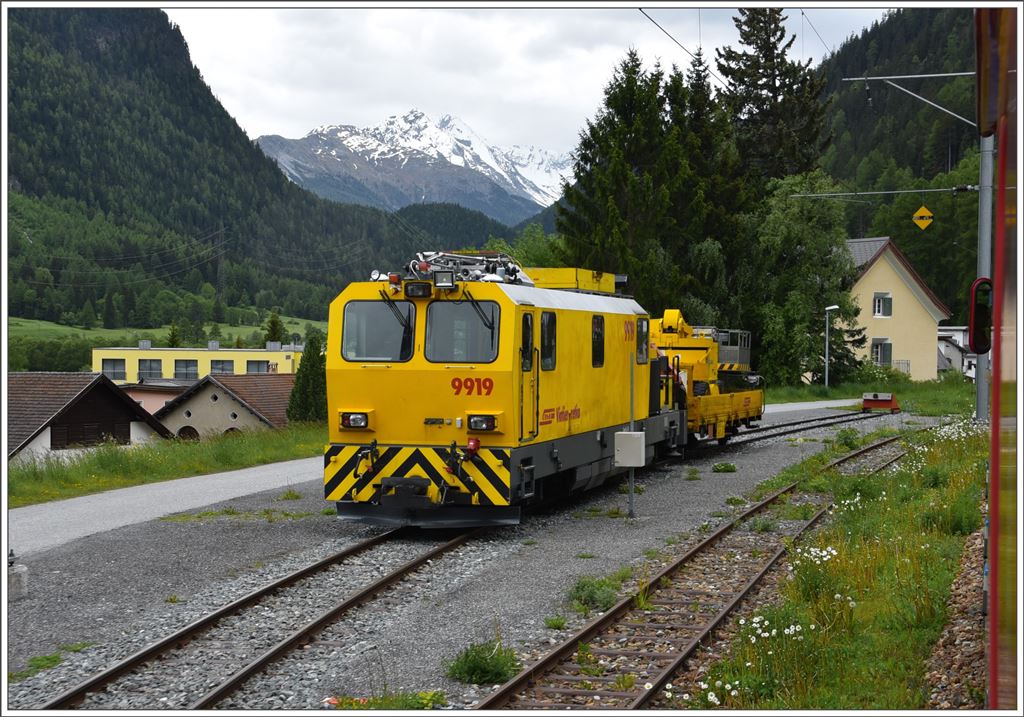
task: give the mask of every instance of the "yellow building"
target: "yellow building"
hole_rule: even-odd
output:
[[[116,383],[137,383],[142,379],[167,379],[198,380],[210,374],[231,374],[236,375],[278,373],[295,373],[301,361],[302,345],[282,345],[276,342],[267,342],[266,349],[220,348],[218,342],[210,341],[207,348],[152,348],[149,341],[142,340],[137,347],[105,347],[92,349],[92,371],[101,372]]]
[[[847,244],[860,273],[851,293],[860,309],[857,325],[864,328],[867,339],[865,347],[859,350],[859,358],[870,360],[877,365],[890,367],[907,374],[914,380],[934,380],[937,376],[938,352],[937,329],[939,321],[950,319],[951,312],[924,282],[889,237],[850,239]]]

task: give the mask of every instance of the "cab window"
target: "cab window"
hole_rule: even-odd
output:
[[[522,317],[521,367],[521,370],[525,372],[533,370],[533,313],[524,313]]]
[[[498,350],[500,311],[498,304],[493,301],[434,301],[427,308],[425,357],[432,362],[473,363],[490,363],[496,359]]]
[[[390,304],[382,301],[353,301],[346,304],[343,321],[342,356],[347,361],[408,361],[412,356],[415,321],[415,305],[407,301],[395,301]]]
[[[596,368],[604,366],[604,316],[594,315],[592,318],[592,366]]]
[[[543,312],[541,316],[541,370],[554,370],[556,363],[556,314],[552,312]]]
[[[637,339],[636,352],[636,362],[639,364],[646,364],[648,360],[649,334],[649,319],[645,318],[639,318],[637,322],[636,341]]]

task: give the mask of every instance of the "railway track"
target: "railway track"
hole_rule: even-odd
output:
[[[781,489],[725,524],[647,581],[637,592],[623,599],[474,707],[478,709],[591,709],[618,710],[643,708],[687,661],[786,551],[781,534],[773,539],[754,532],[741,533],[735,529],[795,489],[796,483]],[[795,537],[813,526],[828,509],[822,506],[809,520],[803,522],[791,537]],[[708,581],[708,573],[724,563],[730,567],[721,581]]]
[[[640,590],[622,600],[476,705],[475,709],[587,709],[620,710],[647,708],[687,663],[700,645],[708,643],[714,632],[787,551],[782,536],[735,530],[740,526],[796,489],[796,483],[781,489],[722,526],[648,581]],[[906,454],[898,444],[902,434],[873,443],[839,458],[826,466],[849,474],[880,471]],[[826,504],[786,537],[794,539],[811,528],[832,506]],[[728,574],[719,582],[708,583],[709,566],[713,575],[715,564],[729,564]]]
[[[899,435],[884,439],[863,447],[833,461],[826,466],[826,470],[835,469],[844,474],[850,475],[863,473],[872,474],[879,472],[904,456],[907,452],[896,442],[902,439],[904,435]]]
[[[777,437],[850,423],[854,423],[880,417],[889,414],[877,413],[858,413],[851,415],[847,412],[844,413],[822,417],[762,426],[757,428],[744,431],[736,436],[736,440],[730,440],[727,445],[736,446]],[[792,428],[799,425],[801,428]]]
[[[410,533],[400,528],[361,542],[247,594],[150,645],[36,708],[45,710],[81,708],[98,709],[151,708],[210,709],[240,689],[246,681],[289,652],[309,642],[322,629],[432,560],[475,537],[482,529],[466,532],[418,554],[351,593],[352,563],[358,558],[377,573],[387,557],[375,553]],[[322,604],[338,593],[347,597],[324,610]],[[289,605],[293,593],[305,594],[296,605]],[[265,624],[270,613],[278,624],[268,630]],[[400,559],[408,556],[408,549],[400,552]],[[310,608],[310,594],[316,607]]]

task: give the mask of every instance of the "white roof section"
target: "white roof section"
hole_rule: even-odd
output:
[[[621,296],[585,293],[556,289],[548,289],[512,284],[495,284],[516,304],[534,306],[538,308],[572,310],[599,313],[631,315],[648,315],[646,311],[632,298]]]

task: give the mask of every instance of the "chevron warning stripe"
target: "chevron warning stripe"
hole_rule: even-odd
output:
[[[462,463],[459,477],[447,470],[451,451],[440,447],[415,447],[379,446],[377,458],[371,462],[368,455],[359,453],[364,446],[331,444],[325,448],[324,459],[324,499],[333,501],[348,500],[366,502],[376,499],[379,489],[380,479],[386,477],[420,477],[429,479],[432,485],[427,494],[435,501],[439,500],[442,486],[447,482],[448,488],[470,493],[477,492],[480,505],[510,505],[510,451],[506,449],[481,449],[475,457]]]

